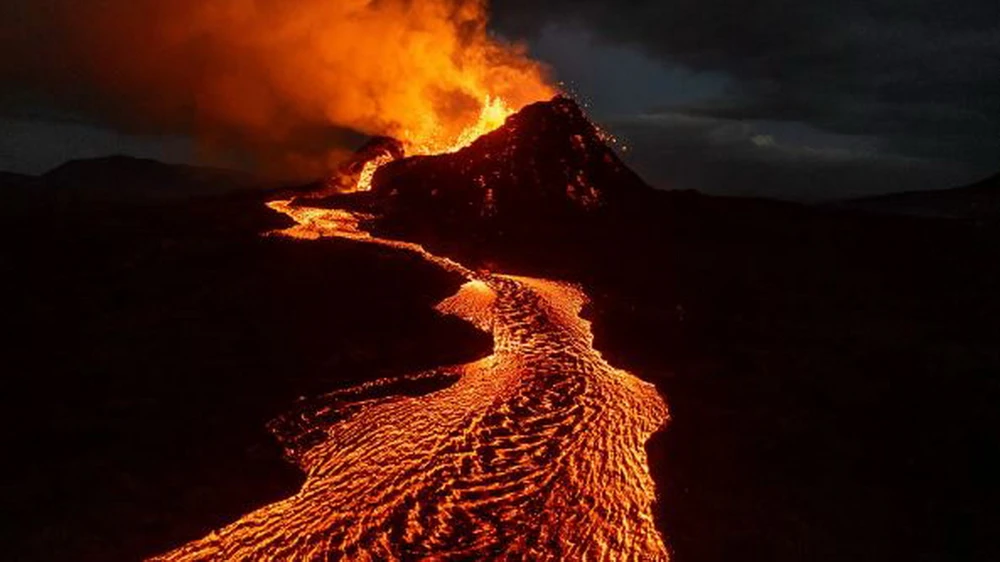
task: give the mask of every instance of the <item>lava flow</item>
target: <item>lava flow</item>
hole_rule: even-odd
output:
[[[666,406],[652,385],[609,365],[593,347],[590,323],[579,316],[587,296],[574,285],[540,279],[474,272],[451,260],[435,256],[417,244],[376,238],[359,228],[360,217],[344,210],[297,207],[290,201],[274,201],[268,206],[293,218],[298,225],[275,234],[302,239],[339,237],[411,251],[468,279],[458,292],[437,305],[440,312],[458,316],[493,334],[494,354],[478,361],[413,376],[450,376],[458,380],[448,388],[418,397],[398,396],[364,399],[330,417],[331,406],[295,414],[304,431],[321,437],[310,441],[284,440],[287,452],[308,475],[302,489],[292,497],[261,508],[219,530],[157,558],[161,560],[407,560],[411,559],[652,560],[666,560],[669,556],[651,515],[656,492],[648,470],[644,444],[668,419]]]

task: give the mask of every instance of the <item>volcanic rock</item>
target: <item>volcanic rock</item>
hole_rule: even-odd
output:
[[[591,211],[613,205],[636,194],[648,192],[651,188],[624,164],[604,141],[604,135],[586,117],[576,103],[562,95],[549,101],[532,104],[513,115],[498,129],[481,137],[469,146],[454,153],[404,158],[382,166],[374,176],[373,189],[388,215],[416,213],[422,216],[443,216],[456,220],[532,214],[550,216]]]

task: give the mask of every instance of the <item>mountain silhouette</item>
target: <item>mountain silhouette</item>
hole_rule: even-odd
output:
[[[194,197],[218,195],[267,185],[249,174],[233,170],[163,163],[155,160],[119,155],[105,157],[70,161],[38,177],[35,181],[38,188],[59,192],[60,196],[73,200],[92,202],[151,202],[174,201]]]
[[[843,203],[845,207],[874,213],[906,215],[916,217],[962,219],[986,221],[1000,221],[1000,172],[970,185],[948,189],[895,193],[851,200]]]

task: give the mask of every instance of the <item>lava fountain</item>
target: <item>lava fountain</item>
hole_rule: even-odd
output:
[[[463,129],[453,141],[442,143],[433,137],[420,140],[404,140],[403,145],[407,155],[429,155],[455,152],[470,145],[478,138],[499,128],[509,116],[515,112],[504,100],[498,97],[487,96],[482,103],[477,120]],[[394,160],[393,156],[386,151],[377,155],[365,163],[359,175],[354,191],[370,191],[372,187],[372,181],[378,168]]]

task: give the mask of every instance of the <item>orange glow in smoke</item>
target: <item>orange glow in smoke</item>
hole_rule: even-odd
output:
[[[543,66],[527,57],[525,46],[499,38],[488,29],[489,10],[487,0],[109,0],[87,3],[86,25],[79,25],[80,14],[47,2],[25,2],[24,10],[39,18],[56,18],[51,32],[67,45],[51,60],[40,57],[37,75],[45,91],[60,92],[68,87],[56,81],[62,75],[86,82],[95,99],[115,99],[112,117],[143,130],[193,133],[210,149],[243,148],[264,165],[296,167],[302,177],[315,177],[335,170],[349,151],[339,131],[348,129],[372,136],[388,136],[402,141],[410,154],[439,154],[474,138],[484,131],[478,120],[495,124],[511,111],[556,94]],[[15,57],[20,50],[11,50],[4,56]]]
[[[430,155],[456,152],[470,145],[481,136],[493,131],[502,126],[508,117],[516,112],[502,99],[498,97],[487,96],[484,100],[477,120],[466,127],[454,139],[446,139],[437,135],[420,140],[409,139],[407,132],[403,142],[407,155]],[[375,173],[379,167],[393,160],[392,156],[388,154],[381,154],[366,163],[358,179],[355,191],[369,191]]]

